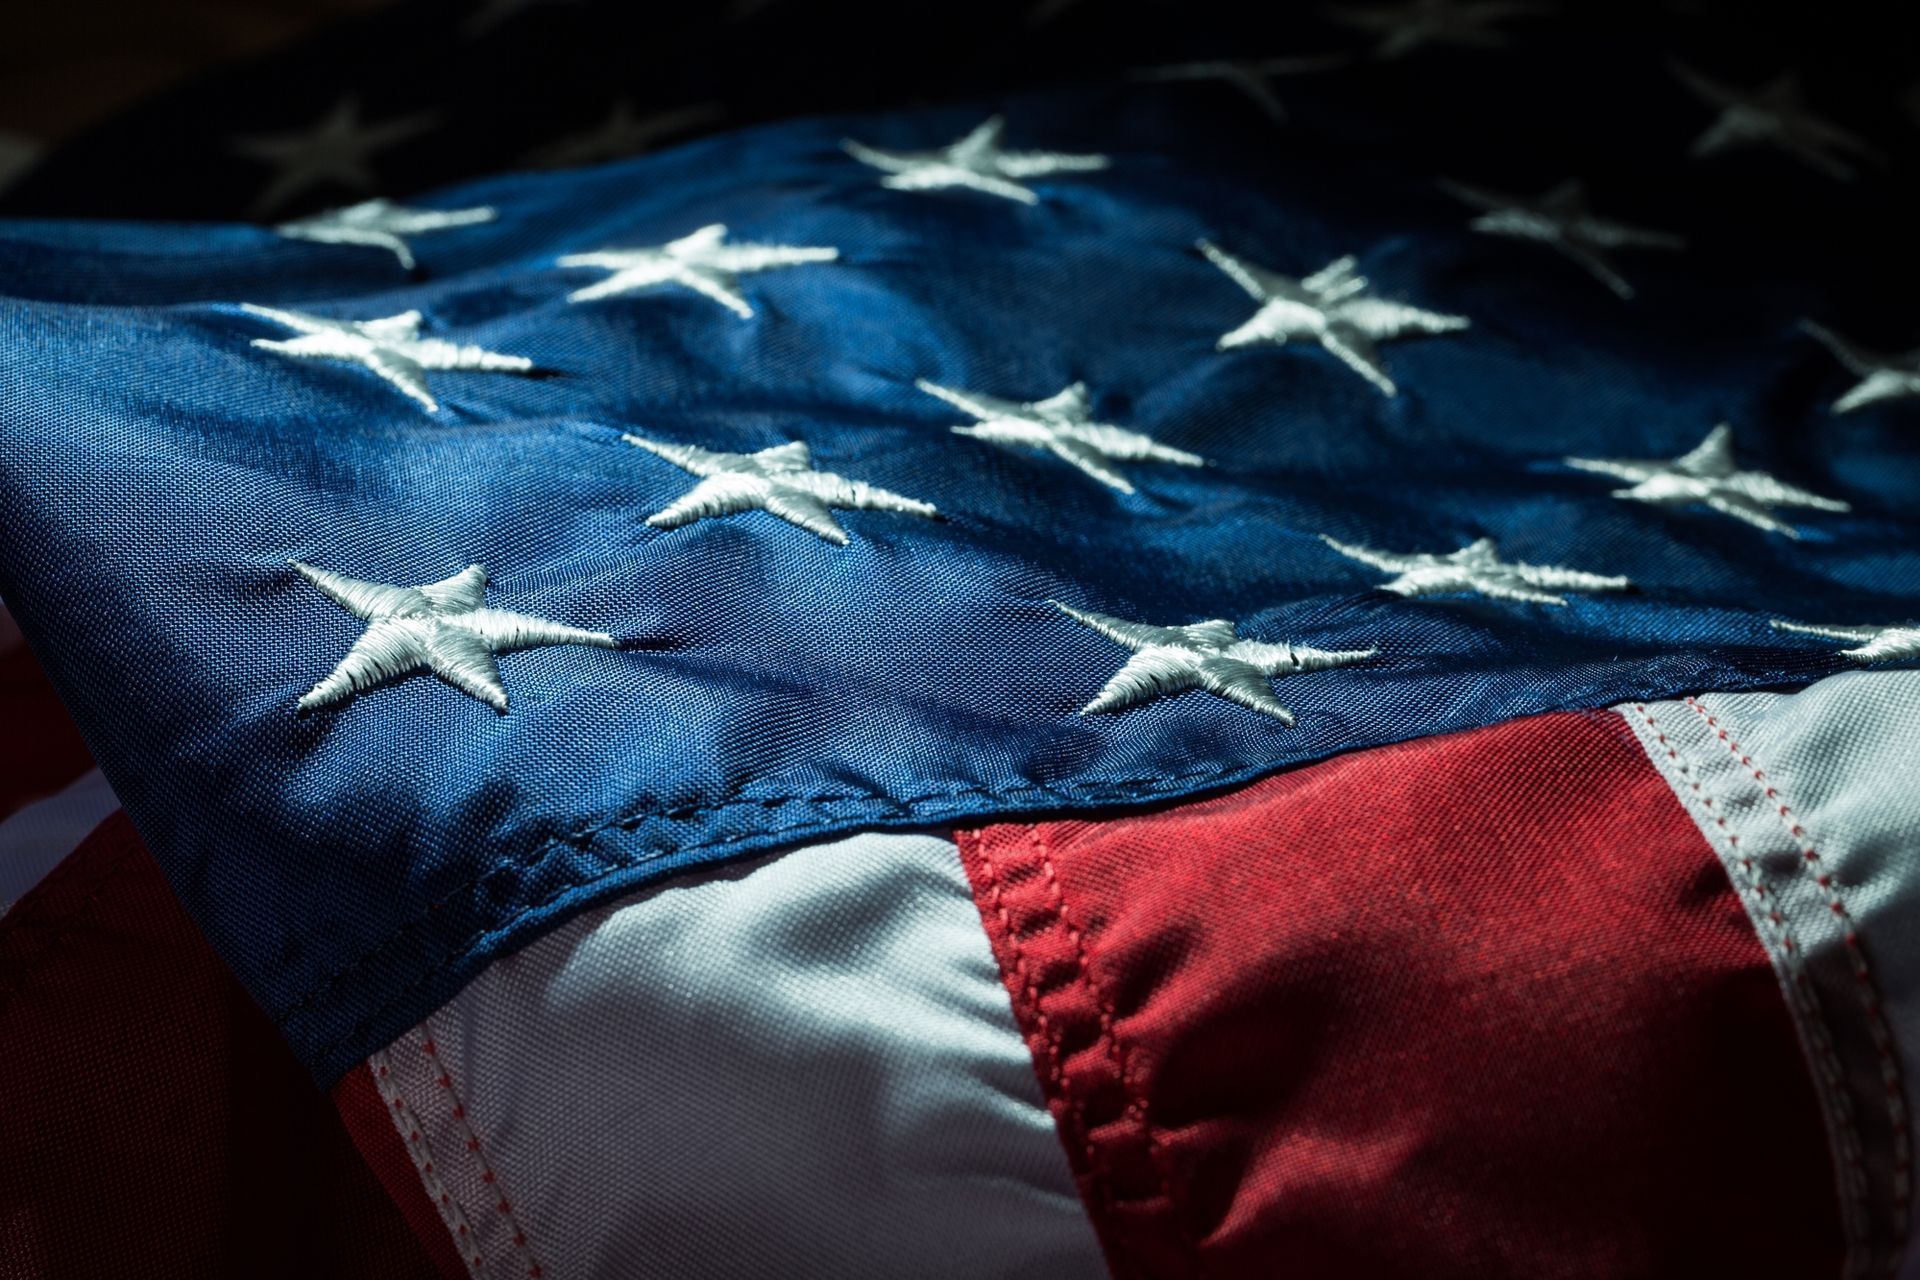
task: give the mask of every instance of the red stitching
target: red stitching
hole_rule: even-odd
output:
[[[1772,803],[1779,820],[1802,850],[1801,866],[1826,896],[1830,912],[1843,922],[1843,940],[1879,1063],[1894,1145],[1895,1167],[1895,1241],[1904,1241],[1911,1184],[1911,1147],[1907,1129],[1905,1100],[1891,1032],[1882,1014],[1881,997],[1867,959],[1857,923],[1846,906],[1838,884],[1808,833],[1762,768],[1697,700],[1689,695],[1685,703],[1704,720],[1744,768],[1748,769],[1764,796]]]
[[[1041,826],[1028,825],[1018,836],[1003,827],[1005,842],[997,858],[983,832],[957,833],[969,863],[983,920],[994,939],[1039,1072],[1052,1085],[1050,1102],[1097,1226],[1110,1248],[1130,1248],[1129,1242],[1157,1239],[1156,1249],[1177,1245],[1184,1256],[1181,1273],[1199,1276],[1202,1263],[1141,1082],[1133,1048],[1121,1032],[1115,1004],[1095,977],[1096,944],[1066,901],[1065,887]],[[1081,1063],[1086,1082],[1069,1090],[1067,1045],[1071,1040],[1073,1060]]]
[[[977,833],[961,833],[971,844],[980,863],[993,910],[1011,956],[1011,973],[1018,978],[1044,1047],[1049,1079],[1058,1089],[1062,1106],[1070,1113],[1074,1127],[1082,1137],[1083,1150],[1091,1170],[1094,1166],[1092,1145],[1086,1138],[1084,1112],[1074,1097],[1065,1073],[1057,1036],[1040,1004],[1040,992],[1031,974],[1008,908],[1005,904],[1002,883],[984,838]]]
[[[422,1053],[430,1062],[430,1073],[436,1073],[434,1082],[451,1100],[451,1116],[465,1136],[465,1147],[480,1168],[482,1182],[490,1187],[499,1187],[497,1173],[485,1156],[478,1130],[469,1122],[467,1107],[455,1086],[450,1068],[438,1053],[437,1041],[431,1034],[430,1019],[419,1026],[423,1036]],[[512,1204],[503,1191],[498,1191],[495,1211],[505,1217],[512,1231],[512,1242],[520,1256],[521,1270],[526,1276],[535,1277],[542,1275],[542,1268],[533,1254],[523,1225],[514,1214]]]
[[[1798,1022],[1806,1034],[1818,1063],[1814,1073],[1816,1089],[1822,1096],[1836,1132],[1837,1155],[1854,1177],[1837,1179],[1843,1183],[1843,1225],[1851,1264],[1857,1261],[1870,1233],[1866,1213],[1862,1148],[1850,1098],[1844,1086],[1844,1070],[1822,1013],[1818,994],[1804,968],[1797,960],[1791,971],[1790,1002],[1799,1008]],[[1760,868],[1740,846],[1738,834],[1728,830],[1724,816],[1713,814],[1709,798],[1689,766],[1642,702],[1632,704],[1677,772],[1685,777],[1693,795],[1711,815],[1744,877],[1751,896],[1763,904],[1765,917],[1772,926],[1783,952],[1806,954],[1794,941],[1793,930],[1780,911],[1770,904]]]
[[[453,1199],[436,1169],[431,1145],[415,1112],[406,1099],[398,1078],[391,1070],[388,1050],[382,1049],[371,1054],[367,1060],[380,1095],[389,1105],[408,1152],[421,1178],[423,1188],[455,1240],[457,1251],[475,1274],[484,1272],[484,1259],[475,1243],[460,1205]]]
[[[1072,922],[1064,897],[1064,892],[1040,828],[1037,824],[1028,826],[1029,844],[1039,859],[1052,897],[1056,916],[1073,945],[1082,982],[1099,1010],[1100,1039],[1115,1068],[1127,1105],[1126,1110],[1139,1121],[1160,1192],[1177,1209],[1177,1198],[1165,1167],[1165,1152],[1153,1129],[1149,1105],[1144,1091],[1136,1090],[1130,1062],[1131,1055],[1117,1029],[1115,1008],[1093,975],[1091,949],[1084,932]],[[1091,1134],[1087,1134],[1088,1147],[1092,1146]],[[1184,1225],[1184,1213],[1176,1215]]]

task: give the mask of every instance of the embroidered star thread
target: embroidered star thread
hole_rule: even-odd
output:
[[[1149,82],[1192,82],[1215,81],[1232,87],[1253,103],[1276,124],[1284,123],[1287,112],[1271,82],[1278,77],[1328,70],[1348,65],[1351,61],[1345,54],[1253,59],[1201,61],[1144,68],[1133,73],[1133,79]]]
[[[1489,234],[1543,243],[1559,251],[1624,300],[1632,298],[1636,292],[1606,256],[1616,249],[1656,249],[1674,251],[1684,248],[1684,240],[1675,234],[1636,227],[1598,217],[1589,212],[1584,184],[1577,180],[1564,181],[1536,198],[1520,197],[1445,180],[1439,184],[1450,194],[1484,211],[1469,224],[1474,230]]]
[[[843,139],[842,148],[860,162],[887,173],[880,185],[902,191],[930,191],[951,188],[966,188],[1031,205],[1037,203],[1038,195],[1025,181],[1057,174],[1098,171],[1109,167],[1111,160],[1105,155],[1003,150],[1001,143],[1006,119],[996,114],[952,144],[929,150],[898,150],[875,147],[852,139]]]
[[[938,511],[931,505],[859,481],[814,469],[807,444],[795,441],[751,453],[730,453],[650,440],[623,433],[624,442],[654,454],[702,479],[694,488],[646,521],[653,528],[674,529],[703,520],[759,509],[837,545],[847,545],[850,538],[831,512],[833,508],[874,510],[938,519]]]
[[[1342,542],[1322,534],[1321,541],[1344,556],[1397,576],[1378,588],[1410,598],[1438,594],[1475,593],[1498,599],[1563,607],[1567,602],[1561,591],[1593,592],[1630,590],[1633,584],[1625,577],[1599,575],[1565,568],[1506,561],[1499,557],[1495,539],[1482,537],[1451,553],[1439,554],[1389,552]]]
[[[662,246],[625,250],[606,250],[561,256],[556,264],[563,268],[601,268],[613,273],[603,280],[570,293],[567,300],[577,303],[621,295],[668,284],[684,286],[716,302],[746,320],[755,314],[738,287],[738,276],[788,266],[836,261],[840,251],[830,247],[803,247],[752,243],[726,244],[726,225],[711,224]]]
[[[426,374],[430,369],[528,374],[535,369],[531,359],[486,350],[477,346],[418,336],[424,316],[417,310],[364,321],[344,321],[252,304],[242,304],[243,311],[296,330],[300,336],[290,339],[253,339],[251,346],[294,358],[332,360],[360,364],[432,412],[440,406],[429,390]]]
[[[1855,647],[1841,650],[1842,654],[1863,664],[1920,658],[1920,622],[1904,624],[1844,626],[1799,624],[1776,619],[1770,625],[1780,631],[1818,636],[1833,639],[1861,642]]]
[[[431,131],[439,121],[437,113],[421,113],[362,124],[358,99],[348,95],[338,100],[328,113],[300,132],[235,137],[230,144],[232,151],[274,167],[276,173],[251,208],[256,216],[271,212],[314,187],[330,184],[363,192],[374,188],[376,180],[370,162],[373,155]]]
[[[1154,461],[1193,467],[1206,465],[1199,455],[1158,443],[1145,434],[1092,420],[1086,384],[1077,382],[1046,399],[1035,402],[1018,402],[947,388],[921,378],[914,385],[977,418],[977,424],[952,426],[953,433],[980,439],[1007,448],[1029,448],[1049,452],[1103,484],[1129,495],[1135,488],[1109,461]]]
[[[355,245],[382,248],[393,253],[403,268],[411,271],[416,264],[412,250],[404,237],[494,221],[498,215],[491,205],[454,210],[440,210],[404,207],[380,197],[353,205],[280,224],[273,229],[282,236],[327,244]]]
[[[1292,338],[1315,342],[1390,397],[1398,391],[1375,351],[1375,343],[1407,336],[1450,333],[1469,328],[1470,320],[1367,296],[1368,280],[1356,272],[1356,258],[1343,256],[1305,278],[1298,279],[1267,270],[1201,239],[1197,247],[1216,266],[1262,305],[1255,315],[1217,340],[1217,348],[1224,350],[1261,343],[1284,344]]]
[[[1085,715],[1116,711],[1196,688],[1274,718],[1291,727],[1296,716],[1274,696],[1269,678],[1326,670],[1373,658],[1379,650],[1327,651],[1289,644],[1272,644],[1239,638],[1233,621],[1217,619],[1170,627],[1133,622],[1049,601],[1069,617],[1132,652],[1124,665],[1080,712]]]
[[[352,579],[296,561],[291,567],[344,610],[369,623],[366,630],[332,671],[297,701],[298,710],[307,712],[343,703],[379,684],[424,670],[504,714],[508,700],[494,654],[549,645],[575,644],[604,648],[618,647],[610,635],[559,624],[534,616],[486,607],[487,572],[477,563],[439,582],[409,587]]]
[[[1831,178],[1845,181],[1855,177],[1855,168],[1845,157],[1860,161],[1879,161],[1878,153],[1856,135],[1811,112],[1805,105],[1797,77],[1791,74],[1780,75],[1757,90],[1738,89],[1675,62],[1672,73],[1696,96],[1719,112],[1715,119],[1694,141],[1689,152],[1696,157],[1713,156],[1737,149],[1772,145]]]
[[[1399,4],[1335,5],[1323,11],[1330,20],[1358,30],[1379,33],[1372,56],[1383,61],[1404,57],[1432,44],[1469,48],[1496,48],[1511,44],[1511,36],[1496,25],[1509,19],[1550,13],[1548,6],[1526,0],[1407,0]]]
[[[1823,345],[1850,371],[1861,380],[1836,401],[1830,410],[1835,413],[1846,413],[1865,406],[1890,400],[1920,395],[1920,347],[1898,355],[1886,355],[1869,350],[1812,321],[1803,321],[1802,328]]]
[[[1630,487],[1613,491],[1616,497],[1670,508],[1698,503],[1766,531],[1799,539],[1798,531],[1772,516],[1771,508],[1782,506],[1845,513],[1851,506],[1781,482],[1765,472],[1738,470],[1732,455],[1732,428],[1724,423],[1715,427],[1694,449],[1674,459],[1597,459],[1569,457],[1562,460],[1567,466],[1628,481]]]

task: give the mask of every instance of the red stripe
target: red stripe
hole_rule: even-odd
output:
[[[431,1277],[436,1273],[403,1219],[357,1154],[328,1098],[315,1087],[264,1014],[251,1003],[194,928],[122,813],[115,814],[0,921],[0,1277],[119,1276],[198,1278],[224,1276]]]
[[[959,840],[980,908],[1086,1202],[1117,1274],[1129,1277],[1608,1277],[1838,1274],[1841,1240],[1830,1162],[1813,1092],[1770,963],[1712,852],[1616,716],[1562,714],[1340,757],[1202,803],[1108,821],[992,826]]]
[[[91,758],[75,727],[29,651],[21,644],[10,649],[0,648],[0,723],[6,727],[0,734],[0,819],[31,801],[59,791],[93,767]]]

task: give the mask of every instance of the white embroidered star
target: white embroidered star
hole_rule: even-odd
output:
[[[1545,243],[1562,253],[1623,299],[1634,297],[1634,290],[1605,257],[1609,251],[1624,248],[1680,250],[1685,240],[1674,234],[1640,228],[1596,217],[1589,212],[1583,183],[1568,179],[1537,198],[1514,196],[1444,180],[1439,184],[1450,194],[1484,211],[1469,224],[1473,229],[1485,233]]]
[[[332,109],[303,132],[268,135],[251,135],[233,139],[229,145],[237,153],[273,166],[277,172],[251,208],[255,216],[266,214],[316,186],[331,184],[363,192],[373,188],[376,180],[368,161],[373,154],[430,131],[437,124],[437,113],[421,113],[362,125],[357,100],[351,96],[340,99]]]
[[[1614,491],[1615,497],[1670,507],[1700,504],[1764,530],[1798,538],[1799,532],[1770,514],[1771,508],[1782,506],[1837,512],[1849,512],[1850,505],[1783,483],[1765,472],[1737,470],[1733,459],[1731,426],[1720,423],[1694,449],[1675,459],[1591,459],[1570,457],[1562,460],[1569,467],[1630,481],[1630,487]]]
[[[491,205],[451,210],[411,208],[378,198],[343,208],[328,211],[278,225],[273,229],[282,236],[328,244],[344,244],[383,248],[393,253],[403,268],[410,270],[417,264],[405,237],[445,229],[491,222],[499,216]]]
[[[605,119],[593,128],[559,138],[526,154],[526,163],[542,168],[564,168],[590,164],[645,152],[657,142],[719,118],[724,113],[718,103],[704,103],[638,115],[630,96],[617,99]]]
[[[1811,321],[1804,321],[1802,327],[1831,351],[1844,366],[1861,380],[1833,404],[1832,412],[1842,413],[1883,401],[1920,395],[1920,347],[1898,355],[1886,355],[1870,351]]]
[[[1447,554],[1395,553],[1344,543],[1322,534],[1321,540],[1340,554],[1398,576],[1380,585],[1380,589],[1410,598],[1437,594],[1476,593],[1497,599],[1564,606],[1567,600],[1556,591],[1618,591],[1632,588],[1626,577],[1604,576],[1571,569],[1500,560],[1494,539],[1482,538]]]
[[[463,27],[463,34],[470,39],[484,35],[503,23],[538,4],[553,0],[481,0]]]
[[[1430,44],[1484,48],[1505,46],[1512,38],[1494,25],[1512,18],[1537,15],[1548,11],[1547,6],[1522,0],[1408,0],[1398,4],[1374,5],[1338,5],[1324,10],[1329,19],[1355,29],[1380,33],[1372,55],[1382,60],[1404,57]]]
[[[344,702],[382,682],[424,670],[504,713],[509,701],[493,654],[547,645],[576,644],[607,648],[617,647],[611,635],[567,626],[529,615],[486,607],[487,571],[477,564],[436,583],[407,587],[351,579],[295,561],[293,568],[334,602],[370,625],[335,668],[297,701],[302,713]]]
[[[683,285],[724,306],[744,320],[755,313],[737,288],[737,275],[781,267],[837,260],[839,250],[828,247],[802,247],[749,243],[728,245],[725,224],[712,224],[662,246],[628,250],[612,250],[566,255],[556,261],[561,268],[599,268],[613,272],[608,278],[567,295],[570,302],[582,302],[634,292],[665,284]]]
[[[1862,161],[1878,160],[1878,153],[1857,136],[1806,109],[1796,76],[1783,74],[1757,90],[1741,90],[1708,77],[1680,64],[1673,64],[1674,75],[1691,91],[1720,114],[1693,142],[1690,153],[1698,158],[1746,147],[1769,145],[1777,147],[1804,163],[1836,179],[1851,180],[1856,170],[1843,156]]]
[[[1269,678],[1317,671],[1349,665],[1374,656],[1378,649],[1359,651],[1325,651],[1283,643],[1272,644],[1238,638],[1233,621],[1217,619],[1169,627],[1132,622],[1050,601],[1065,614],[1105,637],[1133,651],[1124,666],[1083,709],[1081,715],[1120,710],[1161,697],[1196,688],[1273,717],[1290,726],[1295,722],[1294,714],[1274,697]]]
[[[888,188],[909,191],[967,188],[1029,204],[1036,203],[1039,195],[1022,181],[1055,174],[1097,171],[1110,167],[1110,158],[1103,155],[1003,151],[1001,145],[1005,117],[995,115],[949,146],[928,150],[906,151],[878,148],[850,139],[843,140],[842,147],[858,161],[887,173],[881,184]]]
[[[1355,272],[1356,258],[1343,256],[1303,280],[1285,276],[1257,266],[1202,239],[1197,245],[1204,255],[1262,305],[1253,317],[1218,340],[1217,347],[1224,350],[1264,342],[1280,344],[1296,338],[1317,343],[1390,397],[1397,389],[1375,352],[1375,342],[1411,335],[1438,334],[1466,329],[1470,322],[1464,317],[1436,313],[1364,295],[1368,281]]]
[[[1862,663],[1909,660],[1920,658],[1920,622],[1896,625],[1828,626],[1798,624],[1776,619],[1771,622],[1772,627],[1782,631],[1813,635],[1834,639],[1863,642],[1856,647],[1842,650],[1842,654]]]
[[[301,336],[290,339],[253,339],[252,346],[294,358],[327,359],[360,364],[433,412],[439,407],[427,383],[427,370],[448,370],[529,373],[535,367],[530,359],[439,339],[418,337],[423,315],[417,310],[364,321],[345,321],[252,304],[242,304],[243,311],[297,330]]]
[[[1326,70],[1347,65],[1348,58],[1342,55],[1189,62],[1142,69],[1134,73],[1133,79],[1152,82],[1184,82],[1217,80],[1242,93],[1276,124],[1284,122],[1287,112],[1269,81],[1276,77]]]
[[[1051,397],[1035,402],[1014,402],[970,392],[950,389],[922,379],[914,385],[977,418],[978,424],[953,426],[952,431],[1005,447],[1045,450],[1119,492],[1132,494],[1136,489],[1109,461],[1157,461],[1186,466],[1203,466],[1206,460],[1195,454],[1158,443],[1145,434],[1091,420],[1086,384],[1075,383]]]
[[[624,441],[652,453],[702,479],[693,489],[646,521],[652,528],[673,529],[705,519],[759,509],[837,545],[847,545],[849,537],[832,513],[832,508],[876,510],[937,519],[934,506],[855,480],[813,469],[807,444],[796,441],[747,454],[712,451],[693,446],[658,442],[623,433]]]

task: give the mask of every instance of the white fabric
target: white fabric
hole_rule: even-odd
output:
[[[428,1148],[416,1152],[460,1203],[483,1274],[565,1277],[1033,1277],[1050,1280],[1107,1275],[1018,1030],[953,841],[925,834],[859,835],[672,881],[576,919],[488,969],[455,999],[373,1061],[410,1110]]]
[[[1776,964],[1825,1106],[1856,1265],[1884,1275],[1913,1229],[1912,1178],[1901,1170],[1920,1141],[1910,1097],[1920,1080],[1920,750],[1920,671],[1880,671],[1839,674],[1796,694],[1723,694],[1618,708],[1724,862]],[[1901,1276],[1920,1280],[1920,1256],[1908,1244]]]
[[[117,798],[97,769],[88,772],[60,793],[24,806],[0,822],[0,915],[8,910],[88,836],[108,816],[120,807]]]

